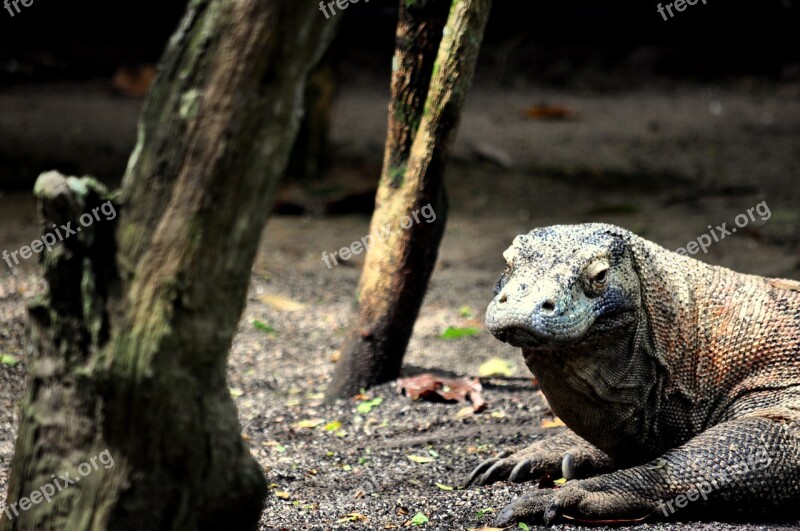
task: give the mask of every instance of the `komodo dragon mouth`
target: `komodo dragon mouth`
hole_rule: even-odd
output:
[[[555,326],[536,321],[533,317],[529,317],[528,326],[503,326],[487,320],[487,327],[496,338],[515,347],[536,351],[557,351],[566,346],[591,345],[597,342],[604,343],[615,337],[617,332],[635,323],[637,313],[633,310],[620,310],[619,312],[595,317],[593,323],[584,318],[585,326],[571,326],[569,322],[561,326],[557,334],[548,333],[546,330]]]

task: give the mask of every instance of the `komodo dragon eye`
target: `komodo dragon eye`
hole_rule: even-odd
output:
[[[591,285],[595,290],[602,290],[607,282],[608,276],[609,263],[604,259],[592,263],[586,270],[587,277],[589,278]]]
[[[502,275],[496,284],[494,290],[495,297],[505,286],[507,282],[510,277],[513,270],[511,265],[507,265]]]

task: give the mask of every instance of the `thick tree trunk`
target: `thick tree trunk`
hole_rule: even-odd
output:
[[[372,243],[367,256],[358,291],[359,314],[342,349],[342,355],[327,393],[328,400],[351,396],[361,389],[399,377],[404,354],[437,257],[447,214],[447,201],[443,178],[447,157],[471,82],[492,0],[454,0],[450,2],[431,0],[421,2],[401,2],[394,67],[388,131],[384,164],[371,225]],[[436,220],[429,223],[420,211],[429,204],[435,213]],[[407,230],[402,226],[404,218],[413,219],[416,211],[418,217]],[[391,229],[389,238],[380,238],[384,226]],[[443,33],[435,61],[431,61],[439,38]]]
[[[83,214],[102,207],[100,219],[56,245],[44,258],[48,292],[30,305],[30,385],[24,401],[5,514],[0,526],[4,530],[137,530],[256,529],[266,488],[263,474],[242,441],[236,411],[226,383],[227,352],[242,311],[258,241],[298,128],[303,88],[308,72],[329,42],[337,23],[320,15],[316,4],[286,0],[194,0],[167,50],[139,125],[139,138],[119,195],[112,197],[91,180],[66,179],[55,173],[43,175],[36,184],[45,230],[71,221],[74,229]],[[59,491],[46,503],[40,495],[62,475],[81,481]],[[111,209],[120,216],[102,218]]]

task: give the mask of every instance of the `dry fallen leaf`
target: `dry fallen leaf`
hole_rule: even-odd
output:
[[[541,426],[543,429],[547,429],[559,427],[564,427],[566,426],[562,420],[557,417],[550,419],[548,418],[542,419]]]
[[[413,462],[421,464],[433,462],[435,460],[431,457],[427,456],[407,455],[406,457]]]
[[[282,296],[274,294],[265,294],[259,297],[259,300],[268,306],[281,311],[292,312],[302,310],[306,307],[304,304]]]
[[[301,429],[303,428],[310,429],[315,428],[325,421],[322,419],[318,418],[316,419],[312,419],[302,420],[297,422],[293,424],[293,427]]]
[[[528,119],[549,120],[563,120],[577,118],[577,113],[563,106],[542,104],[543,105],[534,105],[525,109],[524,114]]]
[[[540,477],[537,485],[537,489],[552,489],[559,488],[555,485],[555,481],[553,477],[550,473],[546,473],[546,474]]]
[[[274,493],[276,497],[286,500],[290,499],[291,496],[290,493],[283,491],[275,491]]]
[[[114,89],[125,96],[141,98],[145,97],[151,85],[157,74],[156,66],[150,64],[131,67],[122,67],[117,70],[112,79],[112,85]]]
[[[453,401],[462,403],[468,400],[472,402],[472,407],[475,412],[481,411],[486,408],[486,403],[481,396],[482,387],[479,380],[466,378],[460,379],[442,378],[428,373],[412,377],[399,379],[397,383],[398,392],[407,396],[414,400],[421,398],[429,400],[443,400],[449,402]]]
[[[342,523],[362,521],[363,522],[368,520],[368,517],[360,513],[354,513],[349,513],[337,520],[337,523]]]
[[[456,419],[460,419],[467,418],[474,415],[475,411],[474,410],[471,406],[467,406],[462,408],[456,413],[455,417]]]
[[[514,363],[508,360],[496,357],[488,360],[480,365],[478,372],[481,377],[510,377],[513,375],[514,367]]]

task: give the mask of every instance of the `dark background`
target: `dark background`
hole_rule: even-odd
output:
[[[606,3],[595,1],[551,2],[495,0],[483,55],[503,54],[504,67],[499,82],[512,82],[515,76],[525,76],[549,84],[608,84],[608,72],[618,72],[618,83],[634,83],[646,76],[682,77],[709,80],[748,75],[780,79],[800,78],[799,10],[796,0],[723,1],[712,0],[692,6],[665,22],[656,9],[657,2],[625,1]],[[122,2],[34,0],[33,5],[12,18],[5,9],[0,10],[0,84],[10,84],[49,80],[78,80],[111,75],[120,65],[156,62],[168,38],[177,25],[186,2]],[[392,47],[397,0],[363,0],[345,11],[345,18],[335,49],[345,63],[388,70]],[[605,82],[596,81],[590,71],[603,69]]]

